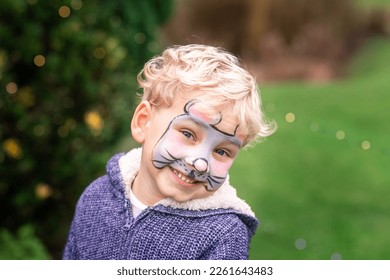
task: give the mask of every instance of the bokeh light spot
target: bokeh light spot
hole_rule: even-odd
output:
[[[294,122],[296,118],[295,116],[296,115],[290,112],[288,113],[287,113],[285,117],[286,121],[290,123]]]
[[[305,249],[307,245],[307,243],[305,239],[301,238],[300,238],[295,241],[295,245],[296,249],[301,250]]]
[[[104,124],[103,120],[99,113],[96,111],[89,111],[91,112],[87,112],[84,117],[85,122],[88,126],[94,133],[95,134],[100,134]]]
[[[63,125],[58,128],[57,132],[60,137],[64,138],[68,136],[70,131],[74,129],[75,129],[77,124],[75,120],[71,118],[68,118]]]
[[[344,131],[342,130],[338,130],[336,133],[336,137],[338,140],[342,140],[345,139],[346,135]]]
[[[312,132],[318,132],[320,127],[319,128],[319,124],[315,122],[313,122],[312,124],[311,122],[310,129]]]
[[[83,4],[81,0],[72,0],[71,3],[71,7],[75,10],[80,10],[82,8]]]
[[[148,43],[147,48],[150,52],[155,53],[153,52],[158,52],[161,46],[155,41],[152,41]]]
[[[134,39],[137,44],[143,44],[145,42],[146,38],[145,34],[140,32],[136,34],[135,33]]]
[[[6,86],[6,91],[10,94],[14,94],[16,93],[18,89],[17,84],[13,82],[9,82]]]
[[[333,253],[331,256],[331,260],[341,260],[342,258],[341,254],[337,252]]]
[[[41,67],[45,65],[46,61],[45,57],[42,55],[36,55],[34,58],[34,64],[39,67]]]
[[[371,146],[370,142],[366,140],[367,141],[363,141],[361,145],[362,149],[364,150],[368,150],[372,147]]]
[[[63,18],[66,18],[70,16],[71,11],[69,7],[67,6],[61,6],[58,11],[59,15]]]
[[[57,131],[58,135],[63,138],[67,137],[69,133],[69,132],[68,128],[64,125],[60,127],[59,127]]]
[[[33,132],[35,136],[40,137],[44,136],[46,134],[46,130],[45,126],[41,125],[37,125],[33,128]]]
[[[36,102],[36,98],[32,91],[32,88],[27,86],[20,89],[19,92],[17,99],[18,103],[22,105],[23,107],[28,108],[34,106]]]
[[[8,156],[14,159],[18,159],[22,158],[23,154],[23,152],[20,144],[18,140],[13,138],[12,138],[5,140],[3,143],[3,147],[5,151]]]
[[[97,49],[96,47],[93,53],[94,57],[98,59],[103,59],[105,57],[106,53],[105,49],[101,47],[98,47]]]
[[[44,183],[39,183],[35,188],[35,194],[37,198],[42,199],[46,199],[52,195],[53,194],[53,190],[52,189],[48,184]]]

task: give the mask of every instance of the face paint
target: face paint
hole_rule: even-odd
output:
[[[237,126],[230,132],[218,129],[218,126],[222,120],[221,114],[200,102],[190,101],[184,106],[184,113],[175,117],[169,124],[166,130],[157,143],[153,151],[153,165],[160,169],[166,166],[170,167],[176,175],[181,176],[183,174],[187,183],[201,183],[210,191],[218,189],[225,181],[229,170],[239,149],[242,144],[239,138],[236,136]],[[230,147],[231,151],[225,150],[225,147]]]

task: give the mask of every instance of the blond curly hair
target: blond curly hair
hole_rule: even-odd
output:
[[[216,108],[222,108],[230,114],[238,117],[240,133],[247,135],[243,146],[247,146],[255,141],[271,135],[276,130],[276,124],[267,120],[261,108],[260,92],[255,79],[240,63],[237,57],[218,47],[195,44],[181,46],[174,46],[167,49],[159,56],[154,57],[146,63],[137,78],[139,85],[143,90],[142,99],[147,100],[155,106],[170,106],[178,94],[191,98],[191,94],[197,93],[195,97],[205,103]]]

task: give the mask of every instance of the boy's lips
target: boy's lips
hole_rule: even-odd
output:
[[[178,179],[185,183],[191,184],[200,183],[199,181],[195,180],[194,179],[189,177],[176,169],[172,168],[173,167],[170,167],[171,171],[175,174]]]

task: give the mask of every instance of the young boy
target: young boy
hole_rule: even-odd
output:
[[[143,91],[143,98],[134,113],[131,125],[132,137],[143,146],[127,153],[114,156],[107,164],[107,175],[95,180],[83,193],[78,203],[63,257],[67,259],[247,259],[250,240],[256,230],[258,222],[249,206],[236,196],[236,191],[229,183],[228,171],[240,150],[260,138],[270,135],[275,127],[266,121],[260,109],[259,93],[254,78],[240,66],[236,57],[218,48],[200,45],[170,47],[160,56],[150,60],[138,76],[138,82]]]

